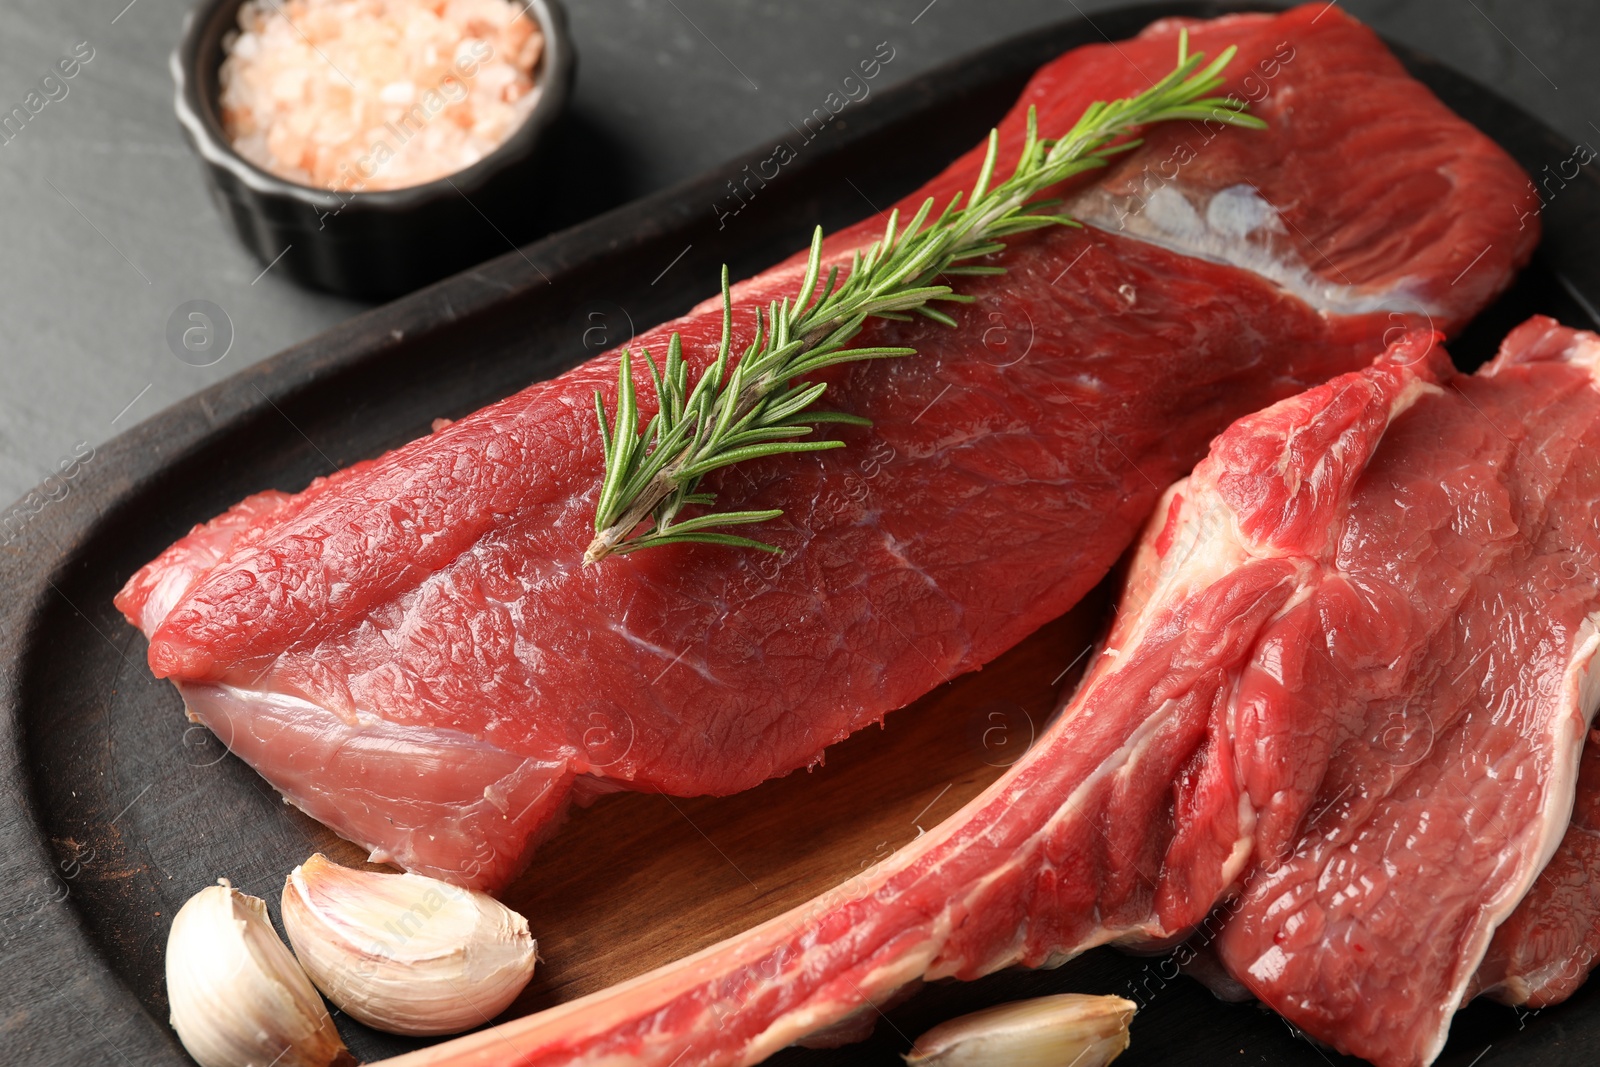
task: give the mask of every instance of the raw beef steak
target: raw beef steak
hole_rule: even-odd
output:
[[[1279,643],[1258,650],[1263,684],[1234,701],[1258,726],[1233,741],[1255,767],[1274,745],[1290,746],[1285,771],[1262,770],[1251,795],[1275,794],[1309,815],[1289,844],[1257,849],[1259,869],[1216,942],[1223,963],[1252,993],[1306,1031],[1384,1067],[1431,1063],[1497,929],[1523,898],[1567,831],[1582,747],[1600,694],[1600,631],[1600,339],[1537,318],[1510,334],[1495,360],[1474,376],[1419,373],[1414,399],[1368,456],[1345,442],[1299,491],[1281,501],[1246,484],[1235,491],[1277,523],[1272,546],[1301,569],[1294,601],[1274,627]],[[1552,898],[1528,918],[1560,920],[1565,902]],[[1335,467],[1360,475],[1336,489]],[[1309,429],[1285,438],[1315,448]]]

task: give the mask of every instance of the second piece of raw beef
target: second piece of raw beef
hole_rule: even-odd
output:
[[[1285,418],[1281,454],[1320,450],[1327,456],[1299,487],[1255,475],[1268,452],[1210,458],[1252,558],[1233,572],[1282,568],[1292,597],[1255,639],[1252,666],[1223,717],[1240,775],[1260,814],[1255,848],[1259,864],[1216,943],[1222,962],[1253,994],[1308,1032],[1385,1067],[1431,1063],[1499,925],[1515,910],[1568,831],[1583,743],[1600,694],[1600,423],[1600,339],[1537,318],[1509,335],[1498,357],[1475,376],[1454,375],[1441,361],[1400,368],[1381,447],[1369,446],[1355,406],[1375,407],[1352,391],[1348,426]]]

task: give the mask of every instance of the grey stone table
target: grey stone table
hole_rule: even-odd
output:
[[[297,288],[245,254],[212,206],[172,113],[167,57],[190,0],[0,0],[0,113],[18,105],[63,55],[90,56],[67,90],[0,146],[0,501],[14,500],[78,448],[105,440],[193,391],[361,310],[363,305]],[[809,113],[878,41],[892,41],[896,54],[879,87],[1030,27],[1114,6],[1102,0],[847,0],[568,0],[581,63],[573,113],[592,149],[572,161],[588,198],[571,206],[575,216],[670,185],[751,147]],[[1496,87],[1570,137],[1600,145],[1600,6],[1592,0],[1347,0],[1346,7],[1384,32]],[[224,308],[237,334],[226,358],[208,368],[190,367],[169,352],[165,324],[177,305],[201,298]]]

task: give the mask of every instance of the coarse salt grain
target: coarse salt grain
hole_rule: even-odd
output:
[[[434,180],[465,168],[494,150],[528,117],[539,95],[533,76],[544,46],[538,25],[512,0],[246,0],[239,11],[239,30],[228,36],[220,76],[223,126],[234,147],[243,157],[287,180],[344,192],[402,188]]]

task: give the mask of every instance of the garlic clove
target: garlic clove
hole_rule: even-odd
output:
[[[271,925],[264,901],[233,889],[225,878],[188,900],[175,916],[167,941],[166,973],[171,1023],[188,1052],[203,1067],[352,1067],[356,1062],[343,1044],[319,994]]]
[[[1119,997],[1064,994],[1006,1004],[948,1021],[923,1034],[904,1058],[911,1067],[1104,1067],[1129,1046],[1129,1024],[1137,1008],[1133,1002]]]
[[[419,875],[372,872],[340,867],[318,853],[294,870],[286,881],[282,901],[284,925],[297,955],[314,982],[340,1009],[369,1026],[392,1033],[421,1036],[454,1033],[487,1023],[506,1008],[529,982],[535,967],[537,947],[524,918],[485,894]]]

